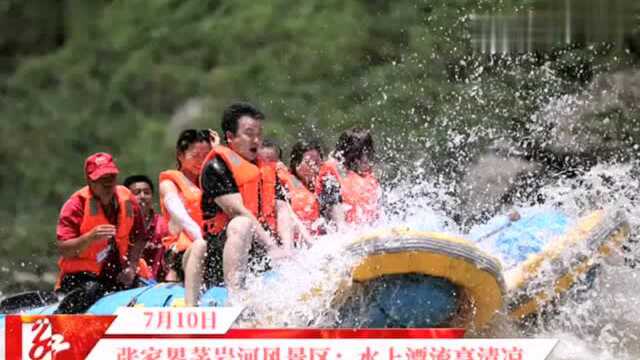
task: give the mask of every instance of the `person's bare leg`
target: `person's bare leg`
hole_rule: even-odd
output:
[[[247,270],[248,262],[248,256],[254,236],[253,221],[247,217],[243,216],[239,216],[232,219],[227,226],[225,244],[223,252],[223,268],[225,285],[230,293],[239,290],[243,284],[244,274]]]
[[[276,205],[277,213],[277,225],[278,235],[280,239],[285,250],[291,250],[294,246],[294,220],[291,213],[285,203],[281,201],[277,201]]]
[[[286,202],[279,200],[277,202],[277,223],[278,235],[283,244],[283,249],[287,252],[296,245],[301,246],[311,246],[313,239],[308,230],[292,209],[290,205]]]
[[[167,282],[177,282],[180,280],[176,271],[172,269],[171,269],[169,270],[168,270],[166,275],[165,276],[164,281]]]
[[[336,204],[331,208],[330,213],[331,220],[333,221],[337,229],[337,231],[341,231],[345,229],[346,227],[346,210],[344,205],[342,204]]]
[[[197,306],[203,279],[204,267],[204,262],[207,250],[207,244],[203,239],[198,239],[192,243],[185,257],[184,269],[185,277],[184,286],[185,284],[185,305],[191,307]]]

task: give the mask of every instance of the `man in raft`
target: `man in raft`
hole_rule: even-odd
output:
[[[275,163],[269,163],[259,167],[257,163],[257,155],[262,143],[262,122],[265,118],[263,113],[248,103],[234,103],[224,110],[222,121],[222,137],[226,145],[214,147],[204,163],[200,179],[202,191],[202,202],[205,236],[210,246],[208,256],[212,257],[215,267],[212,276],[215,284],[224,284],[232,293],[242,287],[244,277],[250,266],[268,259],[280,258],[288,255],[288,251],[283,249],[290,249],[296,222],[286,203],[282,188],[277,178]],[[284,248],[278,247],[280,242]]]
[[[163,281],[166,274],[166,269],[164,259],[164,248],[162,240],[168,233],[168,226],[166,221],[163,216],[155,211],[153,205],[155,192],[152,180],[147,175],[132,175],[123,180],[123,185],[129,189],[136,198],[141,209],[144,219],[145,232],[147,237],[145,246],[141,258],[144,262],[140,261],[141,269],[137,270],[141,277],[159,281]],[[142,269],[143,263],[148,273],[144,273]]]
[[[109,292],[128,288],[132,286],[137,271],[137,267],[146,239],[143,216],[135,196],[126,187],[117,185],[117,175],[119,171],[111,155],[106,153],[96,153],[86,159],[84,166],[87,185],[72,195],[62,207],[57,227],[57,246],[61,256],[59,263],[60,273],[56,288],[67,294],[58,307],[55,313],[83,313],[96,301]]]
[[[323,216],[337,225],[339,230],[346,224],[370,224],[380,217],[381,188],[373,173],[373,167],[374,145],[372,137],[368,130],[357,128],[353,128],[341,133],[331,159],[324,163],[319,172],[316,189]]]

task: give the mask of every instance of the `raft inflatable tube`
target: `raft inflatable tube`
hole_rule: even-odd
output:
[[[422,232],[396,228],[375,233],[357,240],[348,246],[346,250],[359,259],[351,274],[352,283],[340,290],[341,305],[339,310],[340,326],[376,328],[385,327],[447,327],[480,328],[487,324],[502,307],[505,289],[500,262],[482,251],[470,241],[442,233],[432,232]]]
[[[184,288],[181,283],[158,283],[121,291],[109,294],[101,298],[88,309],[86,313],[96,315],[114,315],[119,307],[184,307]],[[52,314],[57,308],[62,296],[58,300],[44,303],[40,306],[28,306],[24,302],[22,307],[14,306],[13,309],[6,306],[2,309],[5,314],[17,313],[48,315]],[[201,297],[200,302],[200,306],[224,306],[228,296],[227,289],[220,287],[212,287],[205,292]],[[17,299],[14,296],[11,300],[15,303]]]
[[[587,285],[591,281],[600,262],[605,258],[611,255],[613,249],[620,248],[629,237],[629,225],[623,213],[611,211],[597,210],[579,219],[574,226],[568,228],[564,233],[548,242],[541,252],[529,255],[527,259],[505,273],[507,288],[507,309],[511,317],[519,321],[525,322],[564,298],[569,291],[581,283]]]

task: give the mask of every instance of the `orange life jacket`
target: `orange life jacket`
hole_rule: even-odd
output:
[[[207,156],[203,163],[204,165],[216,157],[220,157],[229,169],[232,174],[237,187],[242,197],[243,205],[265,226],[275,234],[277,221],[276,216],[276,210],[275,187],[276,181],[275,166],[265,165],[260,168],[254,164],[246,160],[226,146],[215,146]],[[224,230],[230,219],[226,213],[219,211],[213,218],[205,219],[203,223],[203,227],[208,234],[217,235]]]
[[[353,171],[346,169],[335,160],[329,160],[323,164],[318,175],[318,181],[316,185],[316,193],[321,194],[323,179],[327,176],[332,176],[337,179],[341,190],[340,194],[342,199],[343,204],[348,206],[346,214],[346,222],[359,224],[372,222],[379,217],[379,202],[381,195],[381,189],[379,184],[371,172],[362,176]]]
[[[103,265],[102,262],[107,256],[111,248],[108,239],[94,240],[88,247],[77,256],[72,258],[60,258],[58,263],[60,271],[59,281],[66,274],[82,272],[89,272],[98,275],[101,273]],[[116,197],[118,204],[118,220],[116,232],[115,241],[119,254],[122,268],[126,264],[126,257],[128,253],[130,234],[134,224],[134,217],[132,200],[134,196],[126,187],[118,185],[116,188]],[[80,234],[84,235],[99,225],[110,224],[97,198],[93,196],[88,186],[86,186],[74,194],[82,197],[85,203],[82,223],[80,226]]]
[[[201,204],[202,192],[198,185],[189,181],[183,173],[177,170],[168,170],[160,173],[159,178],[160,183],[166,180],[173,182],[176,186],[180,197],[186,210],[194,221],[201,227],[203,222],[203,218]],[[168,249],[175,244],[176,250],[180,252],[187,250],[193,241],[186,232],[182,231],[178,234],[171,234],[162,240],[165,248]],[[170,220],[170,216],[165,207],[163,198],[160,198],[160,205],[163,216],[168,224]]]
[[[312,233],[316,233],[315,229],[312,229],[312,224],[320,217],[320,209],[316,194],[308,189],[295,175],[291,174],[284,164],[279,163],[276,167],[278,177],[285,188],[293,211],[303,223]]]

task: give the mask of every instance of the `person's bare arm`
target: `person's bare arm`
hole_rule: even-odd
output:
[[[291,238],[289,247],[293,247],[294,241],[292,234],[298,234],[300,244],[305,244],[308,246],[312,244],[313,238],[307,229],[307,228],[293,210],[290,204],[287,201],[277,200],[278,212],[278,229],[284,245],[288,246],[284,239],[282,232],[289,233]],[[281,218],[285,218],[287,223],[283,224],[279,223]]]
[[[97,240],[108,239],[116,235],[116,230],[115,226],[106,224],[107,225],[99,225],[95,227],[89,232],[72,239],[64,240],[57,240],[56,244],[60,253],[63,258],[67,259],[76,257],[86,249],[92,242]]]
[[[177,188],[173,182],[168,180],[165,180],[160,183],[160,195],[163,200],[166,209],[170,216],[171,220],[179,225],[181,231],[185,231],[192,240],[202,239],[203,237],[201,228],[191,217],[179,197]]]
[[[123,270],[118,276],[117,281],[127,286],[130,286],[136,276],[140,259],[148,238],[141,209],[136,201],[132,201],[134,220],[134,224],[129,235],[129,243]]]
[[[211,129],[208,129],[209,133],[209,140],[210,144],[212,147],[219,146],[220,144],[220,138],[219,134],[215,131]]]
[[[336,227],[338,231],[345,228],[346,224],[346,213],[344,205],[342,203],[338,203],[331,207],[329,212],[330,216],[330,220],[334,222]]]
[[[294,219],[295,215],[289,211],[288,203],[284,201],[280,200],[276,200],[276,209],[277,229],[279,237],[284,249],[290,251],[294,246],[294,233],[296,229],[295,221]]]
[[[136,268],[141,257],[143,251],[146,244],[146,237],[138,235],[133,238],[133,243],[130,242],[127,257],[127,267],[134,269]]]
[[[127,286],[130,286],[134,279],[137,273],[139,261],[142,255],[142,253],[146,244],[146,240],[143,236],[139,236],[134,238],[133,244],[130,243],[129,246],[126,261],[122,272],[118,274],[117,281]]]

